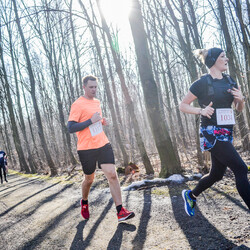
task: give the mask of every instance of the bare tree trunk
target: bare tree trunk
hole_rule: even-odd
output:
[[[242,43],[241,43],[243,48],[245,60],[246,78],[247,87],[245,88],[245,92],[248,96],[250,94],[248,94],[250,91],[250,50],[249,37],[248,35],[250,35],[249,33],[247,34],[247,27],[244,23],[243,21],[242,10],[241,4],[239,0],[236,0],[235,3],[236,4],[235,9],[236,14],[238,18],[239,23],[242,36]],[[248,97],[246,100],[246,113],[248,124],[249,129],[250,127],[250,107],[249,109],[250,101]]]
[[[166,43],[167,45],[165,33],[166,35],[166,29],[162,24],[160,20],[159,15],[155,1],[154,0],[155,8],[156,10],[158,23],[160,27],[161,32],[163,41],[164,52],[164,56],[167,68],[167,73],[172,91],[172,95],[174,100],[174,106],[175,104],[174,110],[176,111],[178,123],[180,127],[173,130],[172,129],[172,133],[176,134],[175,133],[178,129],[181,136],[181,139],[183,143],[183,147],[185,151],[188,146],[186,140],[184,131],[184,127],[182,121],[179,108],[178,109],[179,103],[177,99],[177,94],[176,87],[174,82],[172,73],[170,65],[169,56],[168,50],[166,45]],[[159,59],[163,72],[165,73],[159,49],[160,48],[158,40],[158,36],[156,34],[156,39],[158,47]],[[166,78],[164,73],[163,77],[165,85],[166,90],[169,96]],[[153,19],[153,20],[154,24],[156,18]],[[156,25],[155,26],[155,30],[157,30]],[[168,97],[170,103],[170,96],[169,98]],[[170,110],[172,109],[169,105]],[[172,115],[171,113],[170,116]]]
[[[123,93],[125,97],[126,102],[126,106],[128,110],[128,113],[131,117],[132,122],[134,129],[136,140],[145,169],[147,174],[153,174],[154,172],[153,168],[148,157],[146,150],[140,131],[140,127],[134,110],[134,106],[127,87],[125,81],[125,79],[120,61],[113,47],[112,46],[112,40],[109,29],[105,20],[99,4],[99,0],[97,0],[99,11],[101,15],[102,23],[104,31],[105,31],[108,38],[109,44],[110,44],[114,62],[116,67],[116,71],[119,77]]]
[[[241,86],[242,85],[241,80],[239,76],[239,74],[235,64],[236,62],[238,65],[237,61],[230,36],[228,28],[224,9],[224,5],[222,0],[217,0],[218,4],[218,8],[220,16],[221,23],[221,27],[223,32],[226,44],[227,49],[226,54],[230,61],[229,66],[230,74],[234,79],[238,79],[238,80]],[[241,112],[237,112],[237,117],[241,137],[244,150],[246,151],[250,149],[250,146],[248,134],[248,130],[246,126],[246,124],[243,113]]]
[[[166,119],[169,119],[170,128],[170,133],[172,140],[174,150],[177,154],[177,159],[179,156],[178,157],[177,144],[177,138],[176,127],[174,126],[174,122],[171,102],[170,91],[167,81],[166,75],[165,72],[165,66],[162,59],[160,42],[159,41],[157,32],[156,21],[155,22],[156,17],[151,8],[150,11],[152,17],[153,29],[156,33],[152,36],[147,35],[149,36],[147,37],[153,37],[155,40],[156,44],[155,48],[157,52],[160,69],[160,72],[162,72],[163,83],[165,88],[165,92],[167,97],[167,109],[168,117],[163,116],[165,120]],[[146,24],[147,30],[147,32],[150,32],[148,25],[148,23],[151,20],[147,20]],[[149,39],[149,44],[153,43],[152,39]],[[154,63],[152,59],[152,64],[154,67]],[[156,82],[157,84],[157,80],[156,78]],[[148,1],[147,2],[149,5]]]
[[[21,169],[21,171],[23,171],[30,174],[30,170],[27,164],[22,147],[20,138],[16,122],[11,94],[6,72],[4,59],[3,54],[2,42],[2,38],[1,29],[0,31],[0,49],[1,65],[2,63],[0,75],[4,76],[0,78],[2,82],[2,86],[4,86],[4,90],[5,92],[7,105],[11,122],[11,127],[14,143],[18,156]]]
[[[20,119],[20,123],[23,134],[24,139],[25,143],[27,149],[29,166],[32,174],[37,172],[37,167],[35,161],[34,161],[32,156],[30,147],[27,136],[26,128],[25,124],[22,110],[21,105],[20,97],[19,86],[17,76],[17,72],[15,63],[13,47],[12,42],[12,36],[8,26],[9,41],[10,49],[10,53],[12,61],[12,65],[13,69],[15,82],[16,86],[16,91],[18,110]]]
[[[44,134],[41,118],[36,98],[35,93],[35,79],[33,73],[30,59],[23,32],[21,27],[16,4],[16,0],[12,0],[14,8],[15,15],[19,33],[21,37],[23,47],[25,55],[27,65],[27,69],[29,73],[29,77],[31,86],[31,95],[34,108],[38,127],[40,140],[41,140],[42,147],[46,156],[46,159],[51,171],[51,176],[53,176],[57,174],[57,170],[55,166],[49,151],[47,145]]]
[[[75,33],[74,24],[73,26],[72,11],[72,4],[73,0],[70,0],[70,20],[71,30],[73,41],[74,50],[76,59],[77,66],[78,80],[78,85],[80,89],[81,94],[83,94],[83,87],[81,87],[82,83],[81,78],[81,73],[80,66],[79,55],[76,43]]]
[[[81,0],[79,0],[79,2],[83,10],[89,21],[89,24],[94,42],[97,52],[100,64],[101,70],[103,77],[103,79],[105,86],[107,97],[112,119],[114,126],[114,130],[120,148],[122,152],[125,167],[129,162],[128,155],[124,146],[120,133],[114,109],[114,106],[111,92],[108,81],[108,77],[106,71],[101,53],[101,50],[96,31],[93,25],[90,20],[89,16],[85,7]]]
[[[30,114],[28,108],[27,100],[26,95],[24,89],[24,85],[22,76],[20,66],[20,64],[17,57],[15,56],[16,57],[18,72],[19,76],[21,80],[21,84],[22,94],[25,106],[26,114],[29,126],[31,136],[33,145],[34,145],[35,154],[37,158],[38,163],[40,168],[42,169],[43,167],[42,161],[37,147],[37,143],[34,135],[33,128],[31,122]],[[34,158],[33,161],[35,161]]]
[[[147,112],[149,119],[153,135],[155,139],[156,145],[161,161],[162,169],[161,167],[160,177],[165,177],[172,174],[181,172],[181,167],[179,164],[180,160],[176,158],[176,156],[170,136],[166,129],[166,126],[162,120],[160,112],[159,102],[157,96],[157,87],[153,75],[146,35],[144,27],[140,4],[138,0],[132,0],[132,10],[129,19],[130,24],[134,41],[137,58],[138,67],[143,89]]]
[[[61,52],[59,55],[58,61],[56,57],[56,52],[55,50],[56,46],[54,43],[55,39],[54,34],[49,32],[53,29],[50,25],[50,19],[49,14],[47,17],[48,33],[50,48],[51,49],[44,48],[47,53],[47,57],[49,61],[52,78],[52,81],[56,97],[58,110],[59,114],[59,119],[61,127],[63,143],[64,150],[67,153],[63,155],[68,156],[68,154],[70,162],[75,166],[77,162],[72,152],[70,135],[68,132],[65,121],[63,111],[63,105],[60,91],[59,80],[59,64],[61,60],[62,54]],[[63,45],[58,49],[61,51]],[[67,156],[66,158],[65,160],[67,163]],[[45,43],[43,43],[44,45],[45,47]]]
[[[101,35],[103,36],[105,50],[108,63],[109,72],[111,80],[112,86],[112,91],[114,98],[114,105],[116,113],[116,117],[118,122],[118,125],[120,128],[122,140],[126,143],[126,138],[124,134],[125,127],[123,122],[122,122],[120,109],[119,108],[118,100],[116,87],[111,65],[110,56],[108,52],[108,49],[106,43],[105,34]],[[120,153],[120,150],[117,150],[117,153],[120,160],[122,157]]]
[[[5,114],[4,101],[3,90],[0,90],[0,105],[2,113],[4,128],[4,133],[2,135],[4,142],[7,153],[9,158],[13,165],[14,167],[16,164],[16,162],[12,148],[9,135],[8,134],[8,130],[7,126],[8,122],[7,122]],[[2,132],[2,129],[1,130]]]
[[[192,53],[192,49],[190,45],[189,37],[187,29],[187,27],[184,22],[184,26],[185,36],[187,41],[185,42],[180,29],[178,21],[175,15],[169,0],[165,1],[171,17],[173,21],[174,28],[175,28],[180,45],[181,50],[182,49],[184,57],[185,57],[186,65],[187,68],[191,79],[191,82],[195,81],[198,77],[198,73],[197,72],[193,54]],[[200,149],[199,136],[199,122],[196,122],[196,143],[197,155],[198,163],[199,165],[203,165],[203,159],[202,154]],[[196,101],[195,100],[194,105],[194,106],[198,107],[198,102]],[[199,119],[199,118],[200,117],[196,118]]]

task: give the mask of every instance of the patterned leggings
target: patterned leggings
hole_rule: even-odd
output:
[[[196,197],[205,190],[210,187],[216,182],[222,179],[227,167],[229,167],[233,172],[235,176],[236,184],[237,189],[240,195],[250,210],[250,186],[247,175],[248,169],[246,165],[230,142],[217,141],[215,145],[211,150],[212,166],[210,170],[209,174],[202,177],[197,185],[192,191],[192,192]]]

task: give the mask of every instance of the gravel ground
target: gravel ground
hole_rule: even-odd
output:
[[[104,178],[97,178],[90,193],[90,220],[82,220],[80,213],[80,183],[72,184],[66,184],[62,182],[46,181],[32,177],[27,177],[11,174],[8,182],[0,186],[0,250],[31,249],[61,249],[183,249],[250,249],[250,214],[236,190],[233,178],[229,173],[224,179],[202,194],[199,198],[195,217],[190,217],[185,214],[181,194],[182,189],[194,186],[198,181],[190,181],[183,184],[170,184],[166,186],[152,187],[134,191],[122,191],[124,206],[136,213],[135,217],[127,222],[118,224],[114,205],[108,188],[103,186]]]

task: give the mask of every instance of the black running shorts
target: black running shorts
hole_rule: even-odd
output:
[[[115,164],[114,155],[112,147],[110,143],[109,143],[98,149],[83,150],[79,150],[77,151],[79,156],[80,161],[82,165],[83,172],[87,175],[90,175],[95,172],[96,167],[96,163],[98,163],[98,167],[101,168],[100,164]]]

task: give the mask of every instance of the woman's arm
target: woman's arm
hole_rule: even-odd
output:
[[[236,110],[240,112],[243,110],[244,106],[244,97],[241,91],[240,85],[237,90],[237,88],[233,88],[231,91],[231,93],[234,97],[234,102]]]
[[[197,108],[190,105],[196,98],[197,100],[197,97],[189,91],[185,97],[183,99],[179,106],[179,110],[185,113],[192,114],[200,114],[201,112],[201,108]]]
[[[211,107],[213,104],[211,101],[210,104],[203,109],[201,108],[197,108],[190,105],[197,97],[189,91],[187,95],[186,95],[182,101],[179,106],[179,110],[185,113],[192,114],[199,114],[205,116],[209,118],[211,118],[211,116],[214,112],[214,109]]]

